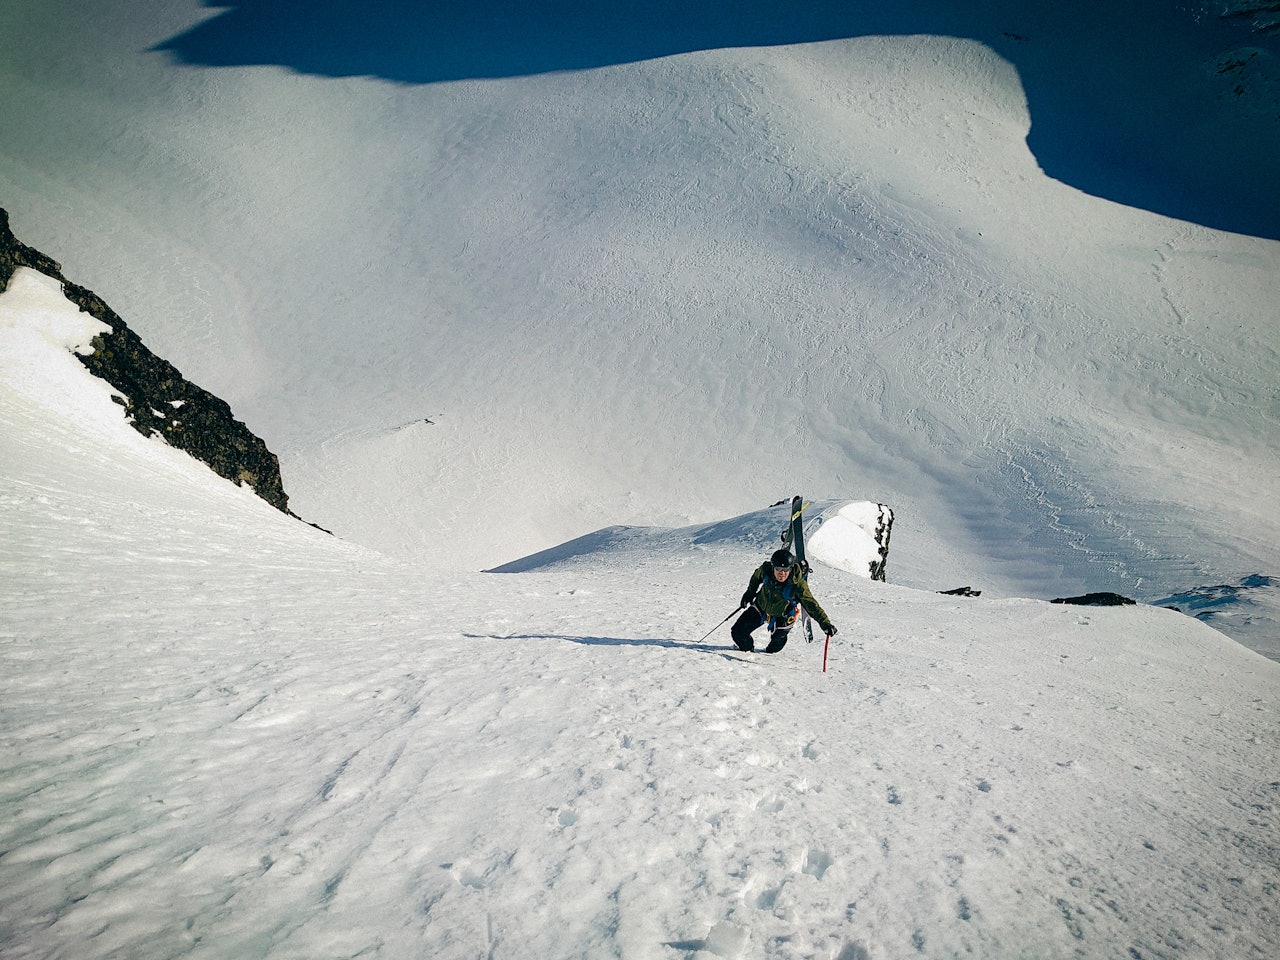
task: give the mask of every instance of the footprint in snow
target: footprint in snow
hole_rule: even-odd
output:
[[[870,960],[870,955],[865,945],[860,942],[854,942],[845,944],[837,955],[835,960]]]
[[[803,872],[820,880],[834,863],[832,857],[826,851],[810,849],[806,854]]]
[[[442,869],[447,870],[453,877],[456,882],[461,886],[473,889],[484,889],[486,883],[483,873],[466,863],[445,863],[440,865]]]
[[[710,953],[718,957],[733,958],[741,955],[748,941],[748,931],[729,921],[722,921],[712,926],[705,939],[686,941],[668,941],[665,945],[677,950]]]

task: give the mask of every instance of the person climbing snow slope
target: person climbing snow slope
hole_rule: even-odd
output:
[[[780,652],[787,642],[789,631],[803,608],[828,636],[836,634],[836,628],[811,593],[801,566],[787,549],[779,549],[751,575],[748,587],[741,599],[740,608],[745,611],[731,627],[732,639],[739,650],[754,653],[753,632],[767,623],[771,640],[764,653]]]

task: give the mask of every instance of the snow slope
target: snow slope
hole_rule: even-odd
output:
[[[184,456],[131,430],[106,391],[65,350],[84,338],[83,319],[37,276],[21,270],[0,305],[0,809],[0,958],[631,957],[1271,957],[1280,949],[1274,892],[1280,882],[1279,667],[1188,617],[1153,608],[1074,609],[1033,601],[948,598],[816,567],[812,586],[839,628],[825,675],[818,646],[795,641],[774,658],[733,654],[724,630],[698,643],[772,543],[745,542],[746,523],[725,523],[699,543],[639,540],[528,573],[482,574],[391,560],[293,521]]]
[[[184,0],[141,0],[117,11],[63,0],[18,1],[0,41],[0,189],[19,237],[61,259],[67,273],[104,296],[159,353],[229,403],[278,452],[295,509],[346,538],[394,555],[488,569],[613,524],[686,525],[742,514],[790,494],[887,502],[898,513],[892,568],[899,583],[941,589],[969,581],[989,595],[1050,597],[1107,589],[1149,599],[1277,571],[1277,294],[1280,242],[1196,225],[1090,195],[1044,173],[1045,148],[1113,186],[1177,194],[1172,167],[1196,155],[1194,183],[1242,184],[1256,211],[1270,209],[1275,158],[1264,139],[1244,139],[1269,102],[1270,39],[1257,34],[1248,68],[1225,68],[1185,11],[1157,18],[1151,5],[1073,7],[1065,27],[1053,5],[924,3],[911,14],[874,13],[824,42],[738,49],[683,42],[682,54],[568,70],[414,85],[291,61],[291,50],[377,55],[376,15],[343,33],[344,4],[268,5],[281,20],[234,33],[268,6],[239,4],[221,12]],[[234,62],[295,65],[195,67],[206,20]],[[750,29],[771,23],[765,3],[743,12]],[[580,26],[617,37],[606,11]],[[1189,134],[1164,158],[1169,124]],[[528,43],[554,42],[555,30],[535,30]]]

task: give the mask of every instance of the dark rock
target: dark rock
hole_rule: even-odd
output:
[[[873,581],[885,582],[886,576],[886,571],[892,526],[894,517],[892,509],[884,504],[879,504],[879,515],[874,538],[879,547],[879,559],[870,563],[870,576]]]
[[[1096,592],[1075,597],[1054,599],[1050,602],[1057,604],[1067,604],[1093,606],[1113,606],[1136,605],[1136,601],[1118,594],[1109,592]]]
[[[25,266],[49,276],[61,279],[60,264],[36,250],[19,242],[10,229],[7,211],[0,207],[0,293],[7,288],[8,284],[17,268]]]
[[[7,212],[0,208],[0,293],[6,288],[17,267],[28,267],[62,282],[65,297],[112,330],[92,338],[93,353],[76,356],[92,374],[108,382],[124,396],[122,401],[129,423],[144,436],[156,435],[211,467],[219,475],[235,483],[249,485],[257,495],[281,511],[289,513],[276,455],[242,422],[235,419],[227,403],[184,378],[172,364],[152,353],[125,323],[97,294],[64,278],[59,263],[17,240],[10,228]]]
[[[979,597],[982,591],[976,591],[968,586],[966,586],[949,590],[939,591],[937,592],[943,595],[970,597]]]

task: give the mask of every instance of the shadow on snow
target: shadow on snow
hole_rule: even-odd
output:
[[[672,638],[625,638],[565,635],[559,634],[463,634],[468,639],[523,640],[559,640],[589,646],[627,646],[654,647],[695,651],[701,653],[713,653],[722,654],[733,648],[724,646],[682,641]]]
[[[1015,65],[1021,77],[1033,123],[1027,143],[1046,174],[1094,196],[1220,229],[1280,240],[1280,103],[1280,37],[1262,32],[1246,17],[1232,17],[1164,0],[1027,5],[1023,0],[919,0],[903,4],[853,0],[657,0],[641,4],[612,4],[589,0],[272,0],[204,0],[220,13],[155,47],[185,64],[204,66],[277,65],[320,76],[371,76],[401,83],[419,84],[589,69],[702,50],[794,44],[875,35],[937,35],[971,39],[986,44]]]

